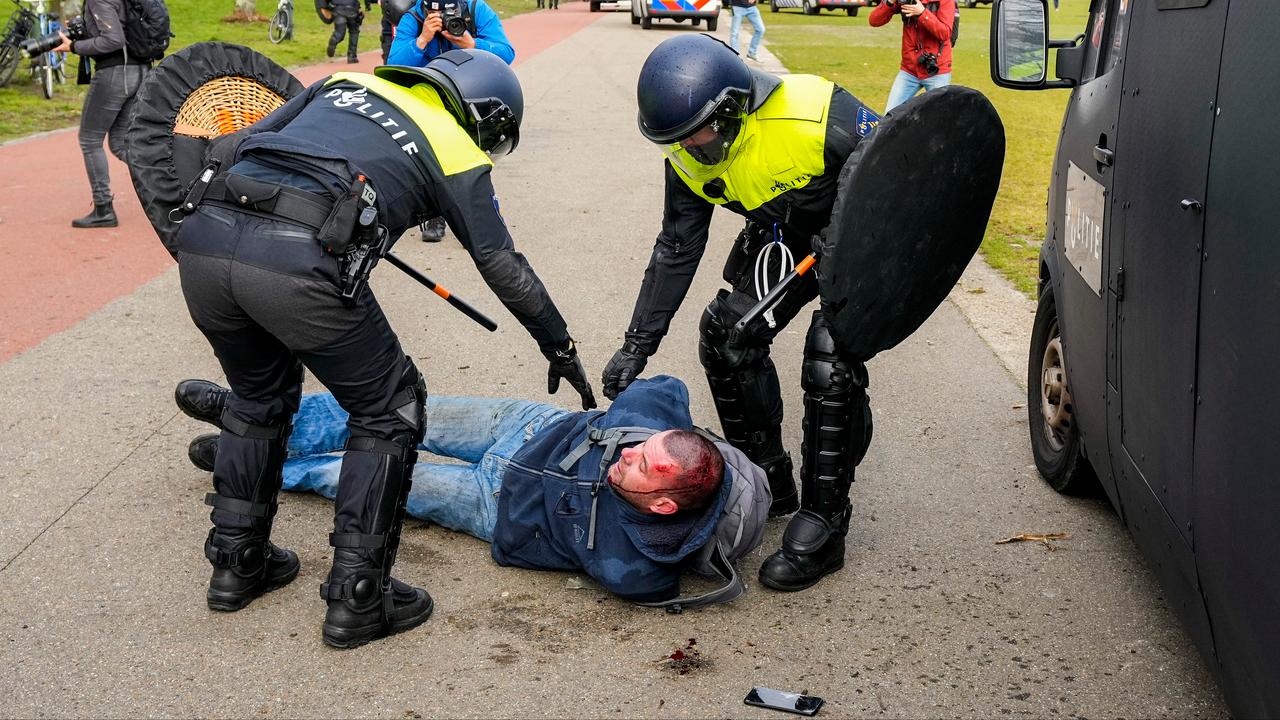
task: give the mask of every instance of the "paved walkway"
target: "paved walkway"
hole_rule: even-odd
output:
[[[175,412],[171,388],[185,376],[219,376],[213,356],[187,317],[173,268],[134,206],[118,235],[43,237],[9,233],[23,207],[48,207],[69,218],[85,195],[73,136],[65,134],[0,149],[5,244],[23,247],[27,266],[44,273],[47,294],[4,294],[4,336],[23,313],[44,312],[0,372],[0,685],[6,716],[449,717],[775,717],[741,703],[752,685],[810,691],[827,699],[827,717],[1226,716],[1219,693],[1122,527],[1104,501],[1058,497],[1037,478],[1028,451],[1023,391],[955,304],[944,304],[913,338],[871,363],[876,440],[858,472],[846,569],[802,594],[770,593],[754,581],[760,562],[778,543],[784,523],[770,524],[763,549],[742,563],[749,593],[731,605],[667,616],[578,586],[572,575],[498,568],[481,542],[416,522],[406,528],[397,572],[436,597],[435,616],[419,629],[346,653],[331,651],[318,638],[323,607],[316,590],[328,566],[332,504],[311,495],[284,496],[273,539],[298,551],[304,567],[297,581],[235,614],[210,613],[202,601],[210,569],[199,550],[207,529],[207,476],[188,466],[185,445],[203,427]],[[641,61],[658,40],[690,30],[667,22],[643,32],[623,14],[589,14],[577,3],[509,21],[578,29],[522,62],[527,111],[521,148],[497,165],[495,181],[512,234],[561,305],[593,376],[619,344],[660,220],[662,159],[635,129],[635,85]],[[438,245],[405,242],[396,251],[499,320],[499,332],[488,334],[392,269],[375,272],[374,289],[434,393],[545,398],[545,365],[531,340],[492,298],[461,248],[449,241]],[[651,369],[688,379],[695,418],[712,423],[715,413],[695,353],[699,313],[720,284],[718,269],[741,222],[717,212],[705,264]],[[787,392],[786,445],[798,454],[803,323],[781,334],[773,352]],[[63,203],[15,200],[39,144],[76,160],[60,161]],[[1052,552],[1033,544],[993,545],[1016,532],[1068,532],[1071,537]],[[683,676],[660,660],[695,638],[699,662]],[[95,300],[55,309],[92,289]],[[8,272],[7,293],[25,270]],[[83,263],[79,281],[61,280]],[[552,401],[571,403],[567,388]]]

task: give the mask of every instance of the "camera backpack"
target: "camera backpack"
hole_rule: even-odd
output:
[[[125,40],[125,48],[127,56],[137,60],[154,61],[162,59],[173,35],[170,29],[170,17],[168,9],[163,0],[124,0],[125,14],[123,25]]]

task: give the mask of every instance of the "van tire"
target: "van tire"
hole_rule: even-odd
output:
[[[1028,362],[1028,415],[1031,445],[1036,466],[1043,478],[1057,492],[1070,495],[1090,494],[1097,485],[1096,476],[1082,450],[1078,427],[1074,422],[1063,342],[1052,287],[1046,284],[1041,291],[1032,331]]]
[[[775,13],[779,11],[779,7],[777,4],[777,0],[770,0],[770,6],[771,12]]]
[[[646,30],[651,29],[652,25],[652,18],[648,16],[644,16],[641,20],[640,24],[642,28]]]
[[[715,32],[717,28],[718,24],[718,17],[707,18],[706,28],[708,32]]]
[[[639,17],[633,14],[632,16],[631,14],[631,23],[632,25],[636,25],[640,24],[641,21]]]
[[[847,16],[854,17],[858,15],[859,7],[850,7],[846,8],[846,12]]]
[[[589,12],[600,12],[600,2],[596,1],[591,1],[589,4]]]

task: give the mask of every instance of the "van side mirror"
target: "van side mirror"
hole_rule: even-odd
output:
[[[1037,89],[1047,86],[1049,37],[1048,32],[1047,0],[996,0],[992,10],[990,70],[993,81],[999,86],[1017,89]]]

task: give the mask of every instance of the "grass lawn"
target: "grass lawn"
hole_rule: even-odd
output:
[[[989,263],[1010,279],[1021,290],[1034,297],[1038,254],[1045,230],[1046,198],[1052,163],[1068,90],[1014,91],[995,87],[989,76],[990,5],[971,9],[961,8],[961,34],[953,53],[953,83],[980,89],[995,105],[1004,123],[1007,139],[1006,159],[1000,190],[981,250]],[[818,74],[839,83],[878,112],[883,108],[900,61],[901,22],[896,19],[884,27],[871,28],[866,17],[870,11],[864,8],[857,17],[846,17],[843,11],[808,17],[793,9],[774,13],[764,8],[767,46],[791,71]],[[1070,38],[1082,32],[1087,18],[1088,0],[1062,0],[1060,11],[1050,10],[1050,31],[1055,39]]]
[[[313,0],[295,0],[295,31],[293,40],[273,46],[267,38],[267,22],[222,22],[234,9],[234,0],[167,0],[174,35],[170,49],[175,50],[197,42],[214,40],[250,46],[289,69],[325,59],[324,52],[332,27],[321,24],[313,9]],[[77,56],[69,55],[68,82],[56,88],[53,100],[46,100],[24,65],[16,72],[12,81],[0,90],[0,142],[42,131],[72,126],[78,123],[86,86],[75,85],[75,63]],[[360,41],[361,50],[377,49],[379,42],[381,11],[375,8],[365,16]],[[485,0],[504,18],[536,9],[535,0]],[[275,0],[257,0],[257,13],[269,17],[275,10]],[[345,41],[338,51],[345,52]]]

